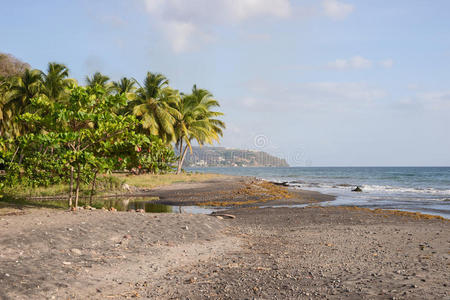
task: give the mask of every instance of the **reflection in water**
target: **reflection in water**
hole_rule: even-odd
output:
[[[155,198],[118,198],[114,199],[110,199],[101,201],[97,201],[96,206],[100,206],[110,209],[108,208],[114,207],[119,211],[138,210],[143,209],[147,212],[158,213],[169,213],[173,212],[172,206],[162,204],[154,203]]]
[[[210,214],[213,212],[221,210],[220,208],[216,209],[204,207],[192,206],[175,206],[162,204],[158,203],[154,203],[155,198],[147,198],[143,197],[141,198],[121,198],[101,200],[98,200],[92,205],[98,208],[104,207],[108,209],[112,207],[116,208],[119,211],[138,210],[142,209],[146,212],[153,213],[180,213],[203,214]]]
[[[173,211],[172,206],[162,204],[158,204],[145,202],[131,202],[129,206],[130,209],[144,209],[146,213],[147,212],[156,213],[172,213]]]

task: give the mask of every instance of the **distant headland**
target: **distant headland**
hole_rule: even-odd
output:
[[[285,159],[274,156],[262,151],[237,149],[221,147],[207,147],[193,147],[192,154],[188,152],[185,163],[186,167],[289,167],[289,166]]]

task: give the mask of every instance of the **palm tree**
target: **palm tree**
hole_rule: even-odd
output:
[[[214,117],[223,116],[223,113],[212,111],[212,108],[220,106],[217,100],[214,99],[211,93],[203,89],[197,89],[195,84],[190,95],[183,95],[179,102],[172,102],[173,107],[177,110],[178,114],[174,115],[175,121],[174,125],[176,138],[176,145],[179,149],[180,154],[177,171],[177,175],[181,172],[182,166],[188,149],[192,152],[191,141],[196,140],[201,147],[206,143],[212,144],[215,140],[218,141],[220,136],[224,133],[222,131],[225,127],[224,122]]]
[[[173,115],[177,114],[177,110],[170,106],[170,102],[176,102],[179,97],[179,93],[169,87],[167,78],[164,75],[155,73],[148,72],[144,81],[144,85],[139,88],[136,93],[136,98],[133,109],[133,113],[142,120],[142,128],[147,129],[150,134],[159,136],[164,142],[169,143],[174,140],[174,130],[173,125],[175,120]]]
[[[112,91],[113,87],[109,82],[110,78],[108,76],[104,75],[99,72],[95,72],[93,76],[92,77],[86,76],[86,78],[87,86],[93,88],[97,86],[97,85],[103,88],[108,93]]]
[[[8,123],[9,136],[18,136],[24,133],[27,127],[26,124],[16,122],[14,117],[30,110],[31,106],[31,100],[41,94],[42,88],[42,75],[40,70],[33,69],[33,70],[26,69],[23,74],[17,77],[12,77],[8,92],[6,94],[6,100],[3,107],[4,111],[3,116],[4,122]]]
[[[126,94],[128,93],[132,93],[136,90],[135,83],[136,85],[136,80],[133,78],[130,79],[126,77],[122,77],[120,81],[116,81],[112,83],[114,90],[118,93],[122,93]]]
[[[30,100],[40,94],[42,90],[42,74],[40,70],[35,69],[31,70],[27,69],[22,75],[14,78],[11,88],[11,93],[10,98],[8,102],[11,105],[13,105],[22,110],[28,105],[30,104]]]
[[[47,73],[42,72],[43,88],[43,92],[50,100],[56,101],[63,97],[66,89],[70,84],[75,81],[72,79],[68,79],[69,71],[67,67],[63,64],[53,63],[48,63]]]
[[[130,79],[126,77],[122,77],[119,81],[115,81],[112,83],[112,87],[115,92],[119,94],[124,94],[129,101],[127,107],[123,109],[118,113],[122,114],[126,114],[132,112],[134,105],[133,101],[136,99],[136,94],[135,94],[137,81],[133,78]]]
[[[3,137],[6,133],[8,129],[7,115],[8,113],[5,109],[5,105],[7,101],[9,92],[11,87],[11,79],[6,77],[0,77],[0,136]]]
[[[201,118],[207,119],[210,127],[209,135],[205,140],[199,141],[201,145],[205,143],[212,144],[213,141],[219,141],[219,138],[223,136],[223,131],[226,127],[224,122],[216,118],[217,117],[223,116],[223,113],[211,110],[216,107],[220,107],[219,103],[213,96],[210,92],[205,89],[197,89],[196,85],[194,85],[192,91],[191,97],[193,97],[196,103],[204,108],[204,113]]]

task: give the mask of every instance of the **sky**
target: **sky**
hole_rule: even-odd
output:
[[[220,103],[227,127],[219,146],[246,149],[262,150],[287,159],[291,166],[450,166],[450,1],[444,0],[211,0],[113,0],[3,1],[1,6],[3,11],[0,20],[0,52],[9,53],[39,69],[45,70],[48,62],[59,62],[68,65],[72,77],[83,83],[86,76],[99,71],[116,80],[124,76],[133,77],[142,83],[147,71],[162,73],[169,78],[171,87],[188,93],[194,84],[210,91]]]

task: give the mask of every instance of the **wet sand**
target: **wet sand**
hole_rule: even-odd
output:
[[[290,205],[316,203],[335,200],[334,196],[322,194],[318,192],[290,189],[250,177],[229,176],[227,177],[222,176],[219,178],[197,183],[178,183],[168,186],[153,189],[145,192],[147,196],[157,196],[160,200],[153,202],[157,203],[171,205],[199,205],[212,204],[217,205],[222,203],[227,206],[231,205],[240,207],[274,205]],[[287,198],[279,192],[289,191],[289,198]]]
[[[4,215],[0,217],[0,299],[124,299],[128,298],[153,299],[431,299],[449,299],[450,234],[449,221],[363,209],[334,207],[280,208],[262,208],[248,203],[253,199],[266,199],[275,193],[270,187],[268,191],[252,178],[231,178],[227,180],[175,185],[150,191],[161,197],[161,202],[179,205],[214,201],[242,202],[242,205],[225,212],[236,217],[232,219],[203,215],[175,214],[156,214],[129,212],[87,211],[70,212],[45,209],[26,209],[18,215]],[[296,204],[330,200],[330,196],[300,191],[286,199],[267,200],[265,204],[285,203]]]

